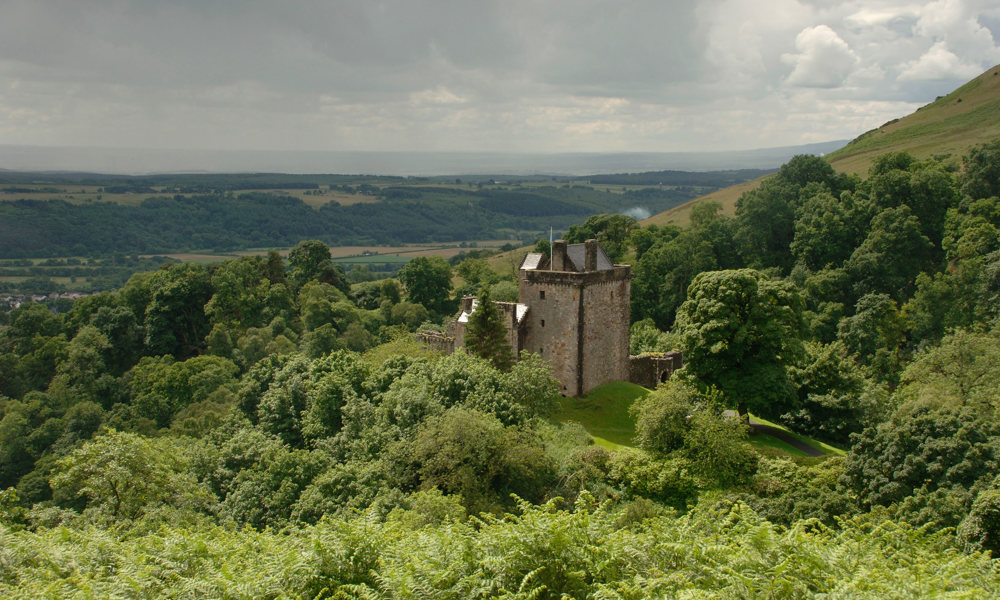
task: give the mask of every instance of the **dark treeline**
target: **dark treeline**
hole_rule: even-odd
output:
[[[20,192],[59,191],[53,185],[67,186],[70,191],[76,186],[101,187],[110,194],[119,189],[121,193],[146,193],[153,189],[165,189],[182,193],[202,193],[249,190],[288,189],[314,189],[320,186],[331,186],[373,184],[391,184],[408,181],[406,177],[363,175],[303,175],[271,173],[124,175],[63,172],[21,172],[0,170],[0,185],[7,184],[2,191],[9,192]],[[23,187],[28,184],[49,186],[42,189]]]
[[[540,232],[551,227],[564,229],[587,214],[625,210],[640,202],[647,210],[656,211],[685,202],[699,193],[693,189],[656,191],[638,198],[577,187],[540,187],[521,190],[425,188],[396,186],[382,189],[355,190],[379,196],[377,201],[346,205],[330,202],[315,210],[297,198],[261,192],[238,194],[181,195],[150,197],[134,207],[106,202],[75,204],[60,200],[14,200],[0,203],[0,258],[96,256],[118,253],[158,253],[208,249],[222,251],[260,247],[288,247],[305,238],[315,238],[334,245],[446,242],[502,237],[502,230],[526,230]]]
[[[725,187],[771,174],[775,170],[753,169],[742,169],[729,171],[694,172],[669,170],[648,172],[596,175],[586,178],[593,184],[630,185],[698,186]]]

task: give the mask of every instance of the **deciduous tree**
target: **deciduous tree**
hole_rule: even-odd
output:
[[[795,400],[787,375],[787,368],[801,351],[801,300],[794,287],[784,281],[772,281],[760,272],[750,269],[702,272],[693,281],[688,291],[688,298],[679,309],[675,330],[681,337],[686,365],[684,370],[702,383],[715,386],[744,414],[749,410],[764,416],[778,416]]]
[[[416,257],[400,270],[398,275],[399,279],[406,287],[408,298],[413,302],[421,304],[430,311],[440,315],[448,313],[449,295],[451,288],[451,267],[443,258],[436,256],[430,257]]]

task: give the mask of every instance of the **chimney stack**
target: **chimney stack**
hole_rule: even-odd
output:
[[[567,248],[567,244],[565,240],[559,239],[552,244],[551,270],[556,271],[566,271]]]
[[[596,239],[589,239],[585,241],[585,271],[590,272],[597,270],[597,261],[598,243]]]

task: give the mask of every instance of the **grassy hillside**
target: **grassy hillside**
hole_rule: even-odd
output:
[[[905,151],[919,158],[935,157],[956,162],[971,148],[1000,136],[1000,64],[949,94],[939,98],[908,116],[893,120],[874,130],[862,134],[842,148],[827,155],[834,168],[843,172],[865,174],[876,156],[890,151]],[[755,188],[762,179],[757,179],[716,191],[646,219],[641,223],[662,225],[670,223],[684,226],[688,223],[691,206],[707,200],[721,202],[725,214],[734,214],[736,202],[744,191]]]
[[[949,94],[939,98],[908,116],[888,123],[877,129],[864,133],[843,148],[826,156],[837,170],[861,174],[866,173],[874,157],[889,151],[906,151],[919,158],[934,157],[957,160],[971,147],[991,140],[1000,135],[1000,66],[996,66]]]
[[[721,203],[723,214],[731,216],[735,214],[737,200],[745,191],[756,188],[764,178],[759,178],[751,181],[745,182],[716,191],[676,207],[650,217],[639,222],[643,225],[655,224],[660,226],[670,224],[685,226],[690,222],[690,212],[692,207],[698,203],[706,201],[715,201]]]

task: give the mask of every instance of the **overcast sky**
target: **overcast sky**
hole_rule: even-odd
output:
[[[0,144],[198,149],[550,152],[715,151],[781,146],[849,138],[914,110],[1000,62],[1000,0],[895,1],[719,0],[0,0]]]

